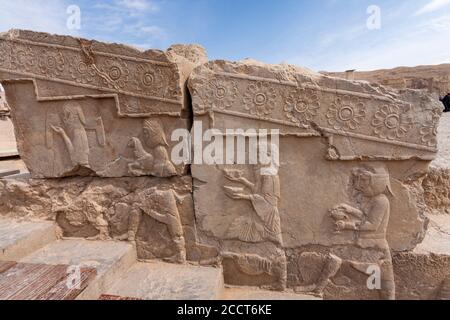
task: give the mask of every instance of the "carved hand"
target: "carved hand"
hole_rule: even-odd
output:
[[[51,127],[55,132],[59,134],[63,134],[64,133],[64,129],[58,126],[54,126],[52,125]]]
[[[248,195],[240,193],[234,193],[230,192],[228,195],[232,198],[238,200],[248,200],[251,198]]]
[[[347,204],[341,204],[334,208],[337,210],[342,211],[343,211],[347,213],[350,213],[354,211],[356,209],[351,206]]]
[[[352,230],[356,231],[357,229],[356,225],[354,223],[342,221],[337,221],[335,224],[336,230],[339,231],[348,230]]]

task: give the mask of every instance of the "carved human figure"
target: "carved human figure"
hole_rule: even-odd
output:
[[[386,237],[387,230],[390,216],[390,201],[387,195],[393,195],[390,186],[390,177],[388,171],[382,166],[369,166],[353,170],[353,185],[357,193],[359,208],[356,208],[343,203],[334,209],[356,218],[347,220],[337,220],[335,224],[337,231],[347,231],[354,232],[357,246],[366,249],[374,249],[382,252],[382,256],[379,260],[379,266],[381,270],[381,288],[380,293],[382,299],[395,299],[395,287],[394,276],[391,253]],[[365,272],[370,264],[356,262],[352,264],[358,270]]]
[[[273,166],[257,167],[255,171],[256,182],[253,183],[243,176],[243,172],[234,170],[224,170],[225,178],[231,181],[241,184],[244,188],[225,187],[226,194],[233,199],[250,201],[254,209],[256,216],[254,214],[242,216],[237,219],[230,228],[230,232],[234,233],[238,230],[239,239],[248,242],[259,242],[266,239],[274,242],[282,246],[281,222],[278,207],[278,203],[280,199],[280,184],[278,172],[278,168]]]
[[[69,156],[73,166],[89,167],[89,143],[86,129],[87,130],[95,130],[99,144],[104,147],[105,143],[105,137],[102,119],[98,118],[91,124],[87,122],[81,106],[80,104],[74,101],[69,101],[63,107],[63,114],[62,119],[63,127],[54,125],[51,125],[52,130],[61,136],[69,153]]]
[[[358,271],[368,273],[369,267],[375,265],[379,266],[381,273],[381,284],[380,295],[381,299],[395,300],[395,289],[394,274],[390,249],[386,237],[390,214],[390,202],[387,194],[392,195],[390,184],[390,177],[388,171],[382,166],[371,165],[355,169],[352,174],[352,187],[355,189],[357,208],[344,203],[337,206],[330,210],[331,218],[335,220],[336,232],[348,237],[354,249],[348,247],[350,254],[346,257],[339,257]],[[315,292],[319,287],[322,291],[328,282],[337,272],[339,268],[327,267],[330,265],[341,266],[336,256],[331,255],[332,259],[327,263],[318,281],[315,285]],[[361,250],[371,250],[364,255],[366,259],[352,259],[351,252]],[[302,291],[301,287],[296,291]]]
[[[150,119],[144,120],[143,131],[145,145],[151,150],[147,152],[138,138],[131,138],[130,145],[134,150],[136,161],[129,164],[128,167],[130,173],[136,175],[151,174],[160,177],[168,177],[176,175],[178,173],[170,160],[168,149],[169,145],[167,142],[164,130],[161,124],[158,120]]]
[[[177,204],[180,200],[173,190],[159,190],[155,188],[151,188],[139,195],[137,202],[133,205],[130,216],[128,238],[129,241],[135,241],[143,213],[159,222],[165,224],[176,248],[177,252],[174,256],[168,259],[173,262],[182,263],[186,262],[186,250],[184,234],[181,220]]]
[[[84,114],[80,105],[75,102],[69,102],[64,105],[62,121],[64,125],[64,128],[57,126],[52,126],[52,129],[61,136],[64,141],[70,157],[71,161],[74,166],[80,166],[89,167],[89,146],[88,139],[85,127],[86,121]]]

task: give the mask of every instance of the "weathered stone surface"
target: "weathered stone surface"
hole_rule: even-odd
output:
[[[197,60],[201,62],[206,58],[200,47],[177,47],[167,52],[152,50],[142,52],[127,46],[19,30],[13,30],[0,36],[0,81],[5,89],[8,102],[12,110],[19,150],[32,175],[37,178],[48,178],[79,175],[96,175],[104,177],[115,177],[148,175],[167,177],[186,174],[185,166],[174,166],[170,158],[170,150],[173,145],[170,141],[170,133],[176,128],[189,128],[188,95],[186,91],[186,80]]]
[[[264,300],[262,301],[285,300],[321,300],[320,298],[309,295],[297,294],[290,292],[278,292],[262,290],[250,288],[240,288],[234,287],[232,288],[226,288],[222,296],[223,300],[234,300],[253,301],[257,301]]]
[[[95,278],[89,282],[88,287],[76,298],[82,300],[98,299],[103,292],[113,283],[118,280],[119,275],[123,274],[132,264],[136,262],[136,257],[134,249],[131,244],[122,242],[104,241],[89,241],[77,239],[64,240],[56,241],[25,257],[21,262],[30,264],[61,265],[67,265],[72,267],[89,268],[94,268],[96,272]],[[72,273],[75,272],[68,270]]]
[[[175,262],[183,262],[187,259],[199,262],[217,257],[217,250],[197,245],[195,218],[193,210],[191,177],[176,177],[167,179],[145,177],[135,178],[98,179],[93,177],[75,177],[57,180],[9,179],[0,179],[0,216],[6,217],[47,219],[56,221],[61,229],[62,236],[106,240],[112,239],[136,241],[138,258],[145,259],[159,258]]]
[[[41,247],[46,245],[56,239],[56,228],[53,222],[45,221],[25,221],[21,222],[11,219],[0,219],[0,261],[16,261],[22,258]]]
[[[106,291],[107,278],[91,287],[85,297],[107,294],[128,298],[212,298],[223,279],[229,285],[284,291],[287,296],[300,297],[304,294],[331,299],[393,299],[397,297],[427,298],[438,295],[450,296],[445,246],[436,248],[435,236],[444,231],[430,216],[448,209],[446,189],[448,172],[436,166],[429,175],[428,168],[437,151],[437,129],[442,106],[422,91],[408,90],[397,91],[378,85],[329,77],[289,65],[267,65],[249,60],[241,62],[207,61],[204,49],[195,45],[174,45],[165,52],[152,50],[143,52],[125,46],[24,31],[11,31],[0,35],[0,81],[5,87],[15,127],[19,150],[34,179],[23,177],[0,179],[0,217],[55,220],[61,237],[101,241],[58,242],[34,255],[39,263],[75,263],[86,260],[101,264],[116,246],[130,266],[135,254],[142,260],[160,260],[181,264],[188,262],[222,267],[214,270],[208,291],[197,283],[202,276],[190,267],[140,264],[130,271],[114,291]],[[168,140],[175,129],[190,129],[193,119],[192,139],[186,142],[188,156],[193,146],[193,166],[175,165],[170,152],[181,145]],[[380,274],[381,290],[370,290],[367,279],[378,270]],[[96,245],[110,246],[98,263]],[[216,163],[199,162],[199,149],[205,162],[209,155]],[[426,266],[415,273],[410,270],[416,265]],[[255,152],[259,162],[250,162]],[[265,155],[269,163],[261,163]]]
[[[434,214],[428,216],[430,220],[426,236],[422,243],[417,246],[414,251],[394,254],[394,266],[398,295],[398,299],[435,300],[435,299],[450,300],[450,288],[449,284],[450,276],[450,216],[447,214]]]
[[[137,263],[127,271],[120,281],[119,281],[105,292],[108,295],[136,298],[147,300],[214,300],[220,298],[223,288],[223,276],[220,268],[191,266],[187,265],[183,266],[157,262],[149,263]]]
[[[399,92],[361,82],[352,82],[320,75],[310,71],[286,65],[273,66],[251,61],[236,62],[215,61],[196,68],[189,79],[189,87],[193,98],[194,120],[201,121],[203,129],[216,129],[214,136],[228,136],[226,129],[280,129],[279,166],[270,172],[259,165],[236,165],[236,157],[226,165],[193,164],[192,169],[194,180],[194,199],[199,237],[204,243],[217,245],[221,250],[226,283],[260,286],[282,289],[289,285],[299,292],[313,292],[336,298],[357,297],[394,298],[395,290],[391,251],[411,250],[423,239],[426,226],[425,205],[421,184],[430,161],[434,159],[437,151],[436,130],[441,113],[439,104],[424,93],[412,90]],[[374,265],[382,269],[382,290],[369,292],[366,285],[368,268]],[[247,134],[247,141],[259,133],[255,131]]]
[[[0,160],[3,160],[3,158],[7,158],[16,157],[19,155],[17,148],[14,132],[14,127],[9,117],[5,117],[4,119],[0,119],[0,133],[1,131],[0,140]]]

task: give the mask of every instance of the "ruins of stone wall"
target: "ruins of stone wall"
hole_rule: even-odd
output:
[[[203,49],[197,46],[173,46],[166,52],[152,50],[143,52],[124,46],[23,31],[12,31],[0,36],[0,77],[10,104],[20,152],[34,179],[0,179],[0,215],[27,219],[34,218],[55,220],[61,228],[61,236],[135,242],[140,259],[161,259],[181,263],[188,261],[222,266],[226,284],[313,293],[330,298],[394,298],[398,272],[394,267],[396,252],[411,251],[423,239],[427,225],[426,213],[428,209],[422,186],[430,162],[435,158],[437,150],[436,129],[441,113],[439,104],[423,92],[408,90],[400,92],[380,86],[334,78],[289,65],[267,65],[252,61],[233,62],[217,61],[208,62]],[[267,156],[273,161],[278,153],[280,160],[269,165],[238,163],[238,155],[228,156],[228,162],[220,162],[219,155],[227,155],[227,145],[218,143],[222,139],[237,142],[243,139],[248,154],[251,141],[264,141],[264,132],[279,130],[279,144],[270,146]],[[198,162],[187,164],[175,165],[170,156],[177,142],[171,140],[171,132],[181,128],[192,130],[192,137],[200,136],[200,150],[218,160],[214,165]],[[366,285],[369,267],[375,265],[383,270],[383,291],[369,291]],[[201,139],[209,128],[209,139]]]
[[[384,230],[372,231],[383,235],[384,243],[394,251],[412,250],[423,239],[426,223],[424,212],[426,208],[421,190],[421,182],[436,151],[436,141],[434,133],[440,114],[437,104],[420,92],[408,91],[399,93],[365,83],[350,82],[319,75],[306,70],[287,66],[270,66],[248,61],[235,63],[222,61],[215,61],[196,68],[188,81],[193,97],[194,119],[202,121],[203,128],[213,128],[223,133],[228,129],[248,128],[280,129],[280,165],[275,176],[258,176],[259,167],[230,165],[220,166],[193,165],[194,197],[199,236],[208,244],[214,244],[227,252],[227,261],[224,266],[225,281],[231,284],[264,284],[270,286],[313,288],[316,281],[328,277],[336,279],[336,288],[328,287],[324,292],[334,297],[346,296],[350,287],[356,296],[364,297],[364,293],[355,289],[365,275],[354,261],[373,263],[378,259],[390,261],[381,245],[359,244],[349,222],[343,230],[336,231],[335,226],[343,203],[361,208],[364,201],[353,179],[355,171],[372,172],[375,176],[388,178],[385,202],[390,209],[389,225]],[[272,261],[273,270],[264,270],[256,261]],[[328,268],[328,275],[320,273]]]
[[[14,30],[0,36],[0,77],[7,94],[8,101],[13,108],[12,117],[14,121],[19,152],[34,178],[52,178],[81,175],[92,175],[104,177],[142,176],[149,175],[160,177],[181,176],[187,173],[187,167],[169,164],[167,150],[174,145],[167,136],[176,128],[186,128],[190,127],[188,96],[185,83],[190,72],[196,64],[206,59],[203,51],[195,46],[180,48],[175,46],[166,52],[151,50],[144,52],[125,46],[31,32]],[[151,163],[161,160],[159,165],[151,167]],[[146,148],[153,149],[153,159]],[[179,56],[178,51],[188,57]]]

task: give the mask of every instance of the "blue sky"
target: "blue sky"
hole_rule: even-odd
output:
[[[368,70],[393,67],[402,65],[409,66],[428,64],[450,63],[450,0],[231,0],[112,0],[108,1],[92,0],[0,0],[0,30],[5,31],[11,28],[23,28],[62,34],[69,34],[111,42],[125,43],[144,48],[165,49],[174,43],[197,43],[206,47],[210,59],[221,59],[236,60],[251,58],[270,63],[286,62],[319,70],[339,71],[349,69]],[[81,8],[81,30],[71,30],[67,28],[67,7],[74,4]],[[381,8],[381,28],[373,31],[367,28],[368,13],[367,9],[371,4]]]

